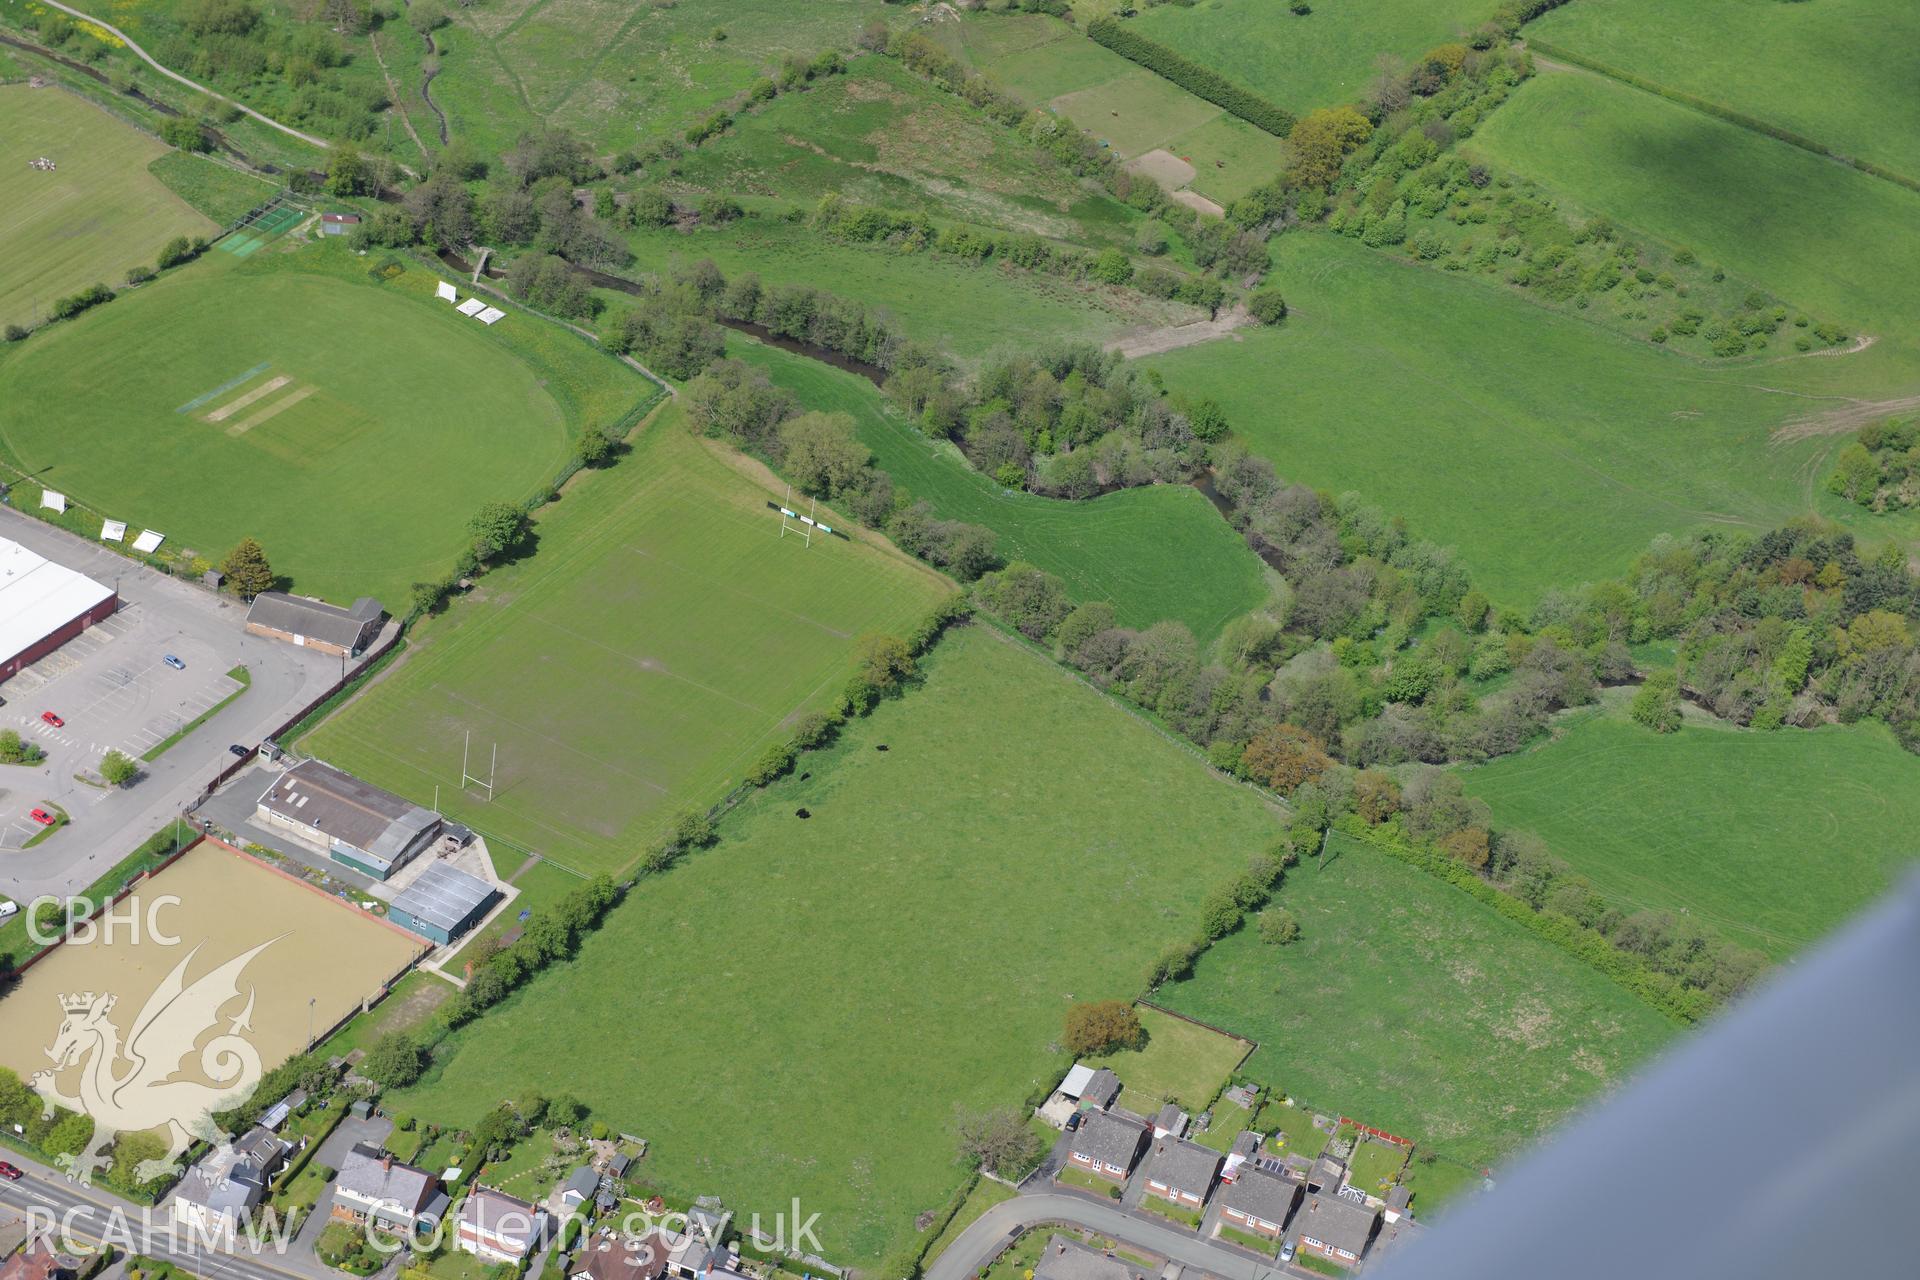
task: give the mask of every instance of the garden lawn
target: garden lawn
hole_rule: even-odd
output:
[[[444,1044],[427,1079],[388,1103],[439,1122],[471,1123],[500,1098],[530,1089],[577,1094],[611,1128],[647,1136],[650,1152],[634,1176],[676,1194],[718,1194],[739,1216],[783,1210],[798,1196],[832,1260],[871,1267],[911,1241],[915,1215],[947,1203],[966,1173],[953,1157],[958,1111],[1013,1106],[1057,1080],[1067,1061],[1054,1049],[1070,1002],[1132,994],[1160,950],[1195,930],[1201,899],[1273,838],[1277,819],[1256,795],[1223,782],[1140,720],[996,631],[977,625],[947,635],[925,663],[926,682],[850,727],[830,753],[803,756],[797,775],[757,794],[723,821],[720,845],[639,886],[580,951]]]
[[[1395,1145],[1364,1138],[1357,1143],[1349,1165],[1348,1181],[1372,1195],[1383,1196],[1407,1162],[1408,1154],[1406,1149]]]
[[[824,240],[805,227],[757,215],[718,230],[639,230],[627,235],[636,259],[633,271],[669,272],[710,258],[730,279],[753,272],[767,285],[806,285],[861,302],[879,312],[904,335],[968,363],[1041,345],[1074,342],[1101,344],[1132,328],[1189,322],[1204,316],[1198,309],[1150,298],[1134,290],[964,262],[928,252],[903,254],[884,246],[847,245]],[[607,294],[613,307],[634,305],[634,298]]]
[[[812,547],[780,535],[780,518],[766,504],[784,492],[770,474],[690,435],[678,407],[670,406],[637,435],[632,451],[610,471],[586,475],[536,522],[537,553],[485,577],[478,590],[429,627],[403,663],[305,739],[312,751],[399,794],[430,797],[438,784],[444,810],[488,835],[504,865],[508,848],[535,849],[567,871],[613,871],[633,864],[679,811],[718,802],[768,745],[789,735],[792,719],[836,699],[851,669],[856,640],[867,632],[905,632],[951,587],[883,542],[816,538]],[[460,751],[468,729],[478,754],[500,747],[494,798],[459,789]]]
[[[1916,858],[1912,833],[1920,827],[1920,762],[1877,725],[1751,733],[1690,716],[1676,735],[1655,735],[1630,722],[1616,709],[1572,716],[1550,742],[1464,773],[1468,791],[1489,802],[1497,825],[1535,832],[1624,912],[1647,908],[1680,912],[1736,942],[1783,960],[1829,932],[1892,885]]]
[[[1310,1106],[1293,1106],[1274,1100],[1265,1104],[1257,1117],[1256,1128],[1269,1134],[1269,1146],[1276,1150],[1300,1154],[1309,1159],[1316,1158],[1325,1147],[1330,1133],[1314,1126],[1314,1109]]]
[[[764,367],[808,409],[849,412],[876,465],[892,474],[897,491],[929,502],[938,518],[981,524],[994,530],[1003,558],[1028,560],[1061,577],[1074,599],[1112,602],[1122,625],[1142,628],[1167,618],[1185,623],[1205,645],[1231,620],[1261,605],[1268,596],[1261,563],[1195,488],[1173,485],[1135,488],[1077,502],[1007,490],[973,469],[953,445],[935,443],[903,421],[870,382],[818,362],[761,344],[735,341],[730,353]]]
[[[1920,9],[1906,0],[1823,0],[1810,4],[1754,4],[1744,0],[1581,0],[1548,13],[1526,28],[1526,36],[1809,137],[1844,155],[1878,162],[1911,177],[1920,175],[1920,44]]]
[[[1089,1066],[1111,1068],[1123,1085],[1121,1104],[1140,1114],[1151,1114],[1171,1100],[1194,1114],[1207,1107],[1252,1046],[1245,1042],[1151,1008],[1142,1006],[1136,1008],[1148,1042],[1139,1050],[1123,1050],[1082,1060]]]
[[[0,461],[69,496],[91,513],[164,533],[170,549],[193,549],[215,563],[244,536],[259,539],[276,571],[298,591],[342,602],[373,594],[398,615],[406,612],[410,583],[447,576],[469,539],[467,521],[487,501],[522,502],[547,490],[586,424],[620,422],[657,394],[654,385],[565,330],[516,310],[490,328],[433,299],[435,275],[415,268],[383,284],[368,278],[369,261],[334,243],[287,252],[270,247],[242,261],[219,251],[0,353]]]
[[[1525,1146],[1604,1090],[1615,1086],[1679,1030],[1667,1019],[1597,972],[1462,893],[1360,843],[1335,835],[1324,858],[1290,872],[1278,899],[1302,922],[1301,941],[1286,947],[1271,947],[1246,928],[1219,942],[1200,959],[1193,978],[1160,990],[1157,1001],[1240,1032],[1261,1043],[1241,1073],[1324,1111],[1330,1108],[1467,1161],[1492,1162]]]
[[[120,288],[130,267],[152,264],[160,247],[173,237],[211,234],[217,228],[148,172],[148,164],[170,152],[165,144],[64,88],[0,84],[0,171],[7,175],[0,189],[0,324],[30,326],[48,317],[53,301],[97,283]],[[29,162],[42,158],[55,162],[52,172],[29,168]]]
[[[1489,19],[1494,7],[1483,0],[1337,0],[1313,5],[1311,14],[1298,15],[1274,0],[1204,0],[1196,5],[1145,7],[1129,26],[1298,114],[1315,108],[1357,102],[1384,54],[1404,63]]]
[[[1406,522],[1412,535],[1456,548],[1478,585],[1500,602],[1524,606],[1548,589],[1616,575],[1658,534],[1704,528],[1762,530],[1813,508],[1869,532],[1876,519],[1815,489],[1839,440],[1829,436],[1776,447],[1767,442],[1771,428],[1809,402],[1769,392],[1747,367],[1717,369],[1538,306],[1500,286],[1443,274],[1326,233],[1286,234],[1274,242],[1274,280],[1294,310],[1285,325],[1150,358],[1172,389],[1215,397],[1241,440],[1273,461],[1283,477],[1335,493],[1349,490]],[[1774,365],[1764,381],[1778,387],[1796,371]],[[1791,361],[1792,366],[1836,366],[1842,359]]]
[[[807,62],[824,49],[850,49],[860,26],[874,18],[900,20],[881,0],[814,0],[802,5],[779,0],[680,0],[674,4],[612,4],[604,0],[508,0],[471,9],[448,9],[454,23],[435,32],[441,70],[431,85],[434,101],[446,112],[452,132],[490,155],[508,149],[519,134],[542,123],[572,129],[607,151],[638,149],[648,141],[683,130],[750,86],[790,54]]]

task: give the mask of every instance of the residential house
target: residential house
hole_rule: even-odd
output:
[[[1232,1183],[1223,1186],[1219,1196],[1222,1224],[1269,1238],[1278,1239],[1302,1196],[1299,1184],[1258,1168],[1246,1167]]]
[[[271,1107],[260,1119],[260,1125],[268,1130],[276,1132],[293,1115],[299,1112],[309,1099],[306,1090],[297,1088]]]
[[[544,1240],[548,1221],[546,1213],[536,1205],[490,1188],[476,1187],[463,1201],[456,1220],[455,1247],[490,1262],[518,1264],[526,1260]]]
[[[1117,1075],[1108,1068],[1103,1067],[1094,1071],[1079,1096],[1082,1106],[1104,1110],[1110,1108],[1121,1092],[1121,1083]]]
[[[54,1250],[48,1239],[43,1236],[29,1240],[25,1248],[0,1263],[0,1280],[74,1280],[82,1266],[80,1260]]]
[[[1145,1273],[1137,1267],[1076,1242],[1071,1241],[1056,1233],[1051,1235],[1043,1252],[1032,1268],[1033,1280],[1146,1280]]]
[[[1125,1182],[1151,1137],[1144,1124],[1116,1113],[1099,1111],[1088,1113],[1074,1134],[1068,1152],[1068,1165],[1118,1183]]]
[[[589,1166],[582,1166],[574,1171],[558,1192],[559,1204],[567,1211],[577,1210],[590,1205],[595,1200],[600,1181],[600,1175]]]
[[[595,1235],[584,1242],[568,1270],[568,1280],[662,1280],[667,1268],[669,1247],[665,1236],[658,1232],[642,1237],[617,1236],[608,1232]]]
[[[1323,1191],[1329,1195],[1335,1194],[1344,1183],[1347,1171],[1347,1163],[1336,1157],[1323,1154],[1312,1164],[1304,1179],[1309,1190]]]
[[[1154,1136],[1156,1140],[1185,1137],[1188,1129],[1189,1117],[1176,1103],[1167,1102],[1158,1113],[1153,1123]]]
[[[430,1231],[444,1215],[448,1201],[435,1176],[416,1167],[395,1161],[391,1155],[362,1143],[351,1148],[337,1175],[331,1214],[338,1220],[360,1223],[368,1220],[397,1231],[416,1232]]]
[[[1222,1161],[1221,1155],[1209,1148],[1181,1139],[1169,1138],[1156,1143],[1152,1157],[1146,1168],[1147,1191],[1186,1209],[1197,1211],[1206,1203]]]
[[[1426,1227],[1403,1212],[1390,1210],[1383,1214],[1379,1231],[1372,1248],[1370,1266],[1377,1265],[1380,1259],[1398,1254],[1407,1250],[1425,1233]]]
[[[1261,1135],[1250,1130],[1242,1130],[1236,1137],[1226,1156],[1220,1176],[1223,1183],[1230,1184],[1238,1177],[1242,1167],[1257,1158],[1261,1142]]]
[[[231,1243],[237,1230],[243,1228],[265,1198],[271,1181],[294,1147],[259,1124],[229,1146],[216,1148],[186,1173],[174,1190],[170,1203],[171,1218],[191,1239]]]
[[[1310,1195],[1296,1218],[1295,1230],[1299,1248],[1346,1267],[1357,1266],[1366,1253],[1379,1223],[1379,1213],[1359,1200],[1333,1195]]]

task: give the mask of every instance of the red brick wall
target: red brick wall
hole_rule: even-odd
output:
[[[49,655],[84,632],[86,628],[112,615],[118,604],[117,595],[110,595],[106,600],[91,608],[16,655],[0,660],[0,681],[9,678],[34,662]]]

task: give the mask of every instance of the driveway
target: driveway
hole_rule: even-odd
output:
[[[229,759],[227,744],[253,745],[342,675],[340,659],[245,633],[245,607],[231,597],[217,596],[11,510],[0,507],[0,535],[120,591],[121,612],[0,686],[0,727],[14,728],[49,754],[39,767],[0,767],[0,894],[25,903],[38,896],[78,894],[176,815]],[[127,789],[111,790],[79,782],[74,774],[95,770],[108,747],[138,758],[237,688],[226,672],[245,665],[251,687],[151,763],[141,764],[145,776]],[[26,810],[49,801],[67,810],[73,821],[29,851],[19,848],[35,827],[25,821]],[[39,719],[43,710],[55,710],[67,723],[58,729]],[[167,653],[183,659],[185,670],[175,670],[161,661]]]
[[[1056,1221],[1084,1228],[1225,1280],[1265,1280],[1292,1274],[1275,1263],[1264,1263],[1230,1248],[1177,1229],[1147,1221],[1121,1209],[1055,1191],[1018,1196],[994,1206],[962,1232],[926,1269],[926,1280],[970,1280],[1010,1232]]]

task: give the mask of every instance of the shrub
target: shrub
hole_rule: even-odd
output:
[[[1285,946],[1298,940],[1301,933],[1300,925],[1292,913],[1284,908],[1272,907],[1260,913],[1258,920],[1258,929],[1261,940],[1268,945]]]
[[[1133,1006],[1124,1000],[1080,1002],[1070,1006],[1065,1018],[1063,1046],[1077,1056],[1098,1055],[1122,1049],[1138,1049],[1146,1043],[1146,1033]]]
[[[1264,325],[1278,325],[1287,318],[1288,310],[1284,297],[1277,288],[1262,288],[1250,295],[1247,302],[1248,310],[1255,320]]]

